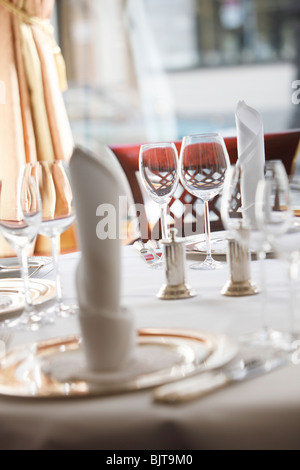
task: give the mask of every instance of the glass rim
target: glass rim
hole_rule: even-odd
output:
[[[167,147],[175,147],[176,150],[176,146],[174,142],[157,142],[155,143],[149,143],[141,144],[140,149],[140,150],[144,148],[150,148]]]
[[[206,132],[208,133],[203,133],[189,134],[184,136],[182,140],[189,138],[198,137],[222,137],[220,138],[224,139],[222,135],[220,133],[216,132],[210,132],[212,133]]]

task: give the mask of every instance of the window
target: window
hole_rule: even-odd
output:
[[[76,141],[88,145],[96,141],[108,143],[123,143],[180,139],[186,134],[217,131],[225,135],[235,135],[235,108],[239,100],[244,100],[262,114],[266,132],[274,132],[292,127],[300,127],[300,121],[297,103],[292,101],[294,81],[298,79],[298,65],[300,6],[289,0],[62,0],[57,0],[57,20],[60,41],[66,61],[69,80],[69,89],[64,96],[74,135]]]

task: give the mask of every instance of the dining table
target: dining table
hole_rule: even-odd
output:
[[[281,367],[248,380],[243,380],[230,384],[204,396],[177,403],[169,403],[155,400],[155,386],[109,394],[84,394],[80,396],[16,396],[2,391],[0,395],[0,450],[106,450],[112,458],[117,456],[117,451],[151,451],[161,456],[166,451],[175,453],[180,451],[187,455],[189,451],[204,450],[300,450],[300,368],[297,361],[288,357]],[[264,348],[246,344],[240,340],[245,335],[260,328],[263,314],[275,330],[287,331],[289,326],[290,292],[287,274],[287,266],[284,261],[271,257],[265,261],[267,301],[263,303],[262,294],[237,297],[224,296],[221,291],[230,278],[229,266],[225,258],[221,269],[205,271],[191,269],[191,265],[197,257],[197,253],[186,256],[186,279],[197,295],[191,298],[176,300],[161,300],[157,294],[166,281],[165,269],[154,269],[144,260],[133,246],[121,246],[121,304],[133,313],[136,332],[146,329],[173,329],[226,337],[234,352],[223,365],[225,369],[240,359],[244,353],[250,357],[266,353]],[[59,338],[80,337],[80,324],[77,313],[68,317],[58,319],[52,324],[46,325],[36,331],[13,331],[8,347],[10,352],[30,344]],[[60,255],[60,265],[64,303],[77,304],[76,285],[75,279],[81,252]],[[260,285],[260,262],[253,258],[250,265],[252,281]],[[47,265],[38,272],[36,278],[54,280],[52,265]],[[299,320],[296,314],[295,323]]]

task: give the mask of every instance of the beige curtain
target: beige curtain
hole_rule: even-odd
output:
[[[63,62],[51,30],[50,19],[54,4],[54,0],[0,0],[0,80],[4,83],[5,95],[5,103],[0,105],[0,179],[7,176],[12,176],[19,171],[21,165],[27,162],[61,159],[69,160],[73,150],[73,140],[68,118],[64,104],[62,93],[65,86]],[[64,251],[76,249],[76,238],[74,227],[62,237],[62,247]],[[36,251],[43,254],[49,251],[49,244],[41,237],[37,240]],[[1,237],[0,244],[0,256],[7,256],[12,254],[11,250]]]

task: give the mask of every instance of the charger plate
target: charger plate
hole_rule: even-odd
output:
[[[0,296],[4,296],[11,300],[11,303],[6,307],[0,308],[0,321],[6,316],[13,314],[14,315],[20,313],[24,307],[24,287],[23,280],[19,278],[9,278],[7,279],[0,279]],[[52,281],[44,279],[30,279],[29,282],[32,301],[33,305],[38,306],[54,298],[55,296],[55,283]]]
[[[216,232],[211,232],[210,236],[211,246],[211,250],[212,254],[216,260],[226,260],[228,243],[227,237],[229,233],[226,231],[220,231]],[[186,251],[187,259],[193,259],[206,256],[207,251],[205,233],[202,237],[196,236],[196,241],[188,242],[186,245]]]
[[[218,231],[216,232],[211,232],[210,236],[211,244],[211,253],[213,257],[216,261],[226,261],[227,257],[228,243],[228,239],[229,231]],[[186,256],[188,260],[196,260],[200,258],[205,259],[207,251],[205,235],[204,233],[202,238],[198,234],[195,238],[196,240],[195,242],[191,241],[186,244]],[[266,254],[267,258],[274,258],[274,252],[270,249]],[[257,257],[255,252],[251,252],[251,259],[256,261]]]
[[[118,372],[96,373],[90,372],[85,369],[82,362],[84,355],[80,336],[75,336],[45,340],[15,349],[8,353],[2,361],[0,369],[0,394],[13,397],[32,398],[61,398],[99,396],[104,396],[120,393],[131,392],[150,388],[181,379],[199,372],[221,366],[233,359],[237,353],[237,346],[225,336],[212,334],[195,330],[187,330],[154,328],[139,330],[137,344],[133,360],[125,368]]]
[[[1,265],[0,274],[0,278],[9,278],[19,276],[21,275],[21,269],[18,258],[14,257],[8,258],[0,258],[0,267]],[[38,256],[33,256],[28,258],[28,267],[30,272],[36,269],[40,266],[44,267],[52,263],[52,258],[48,257]]]

